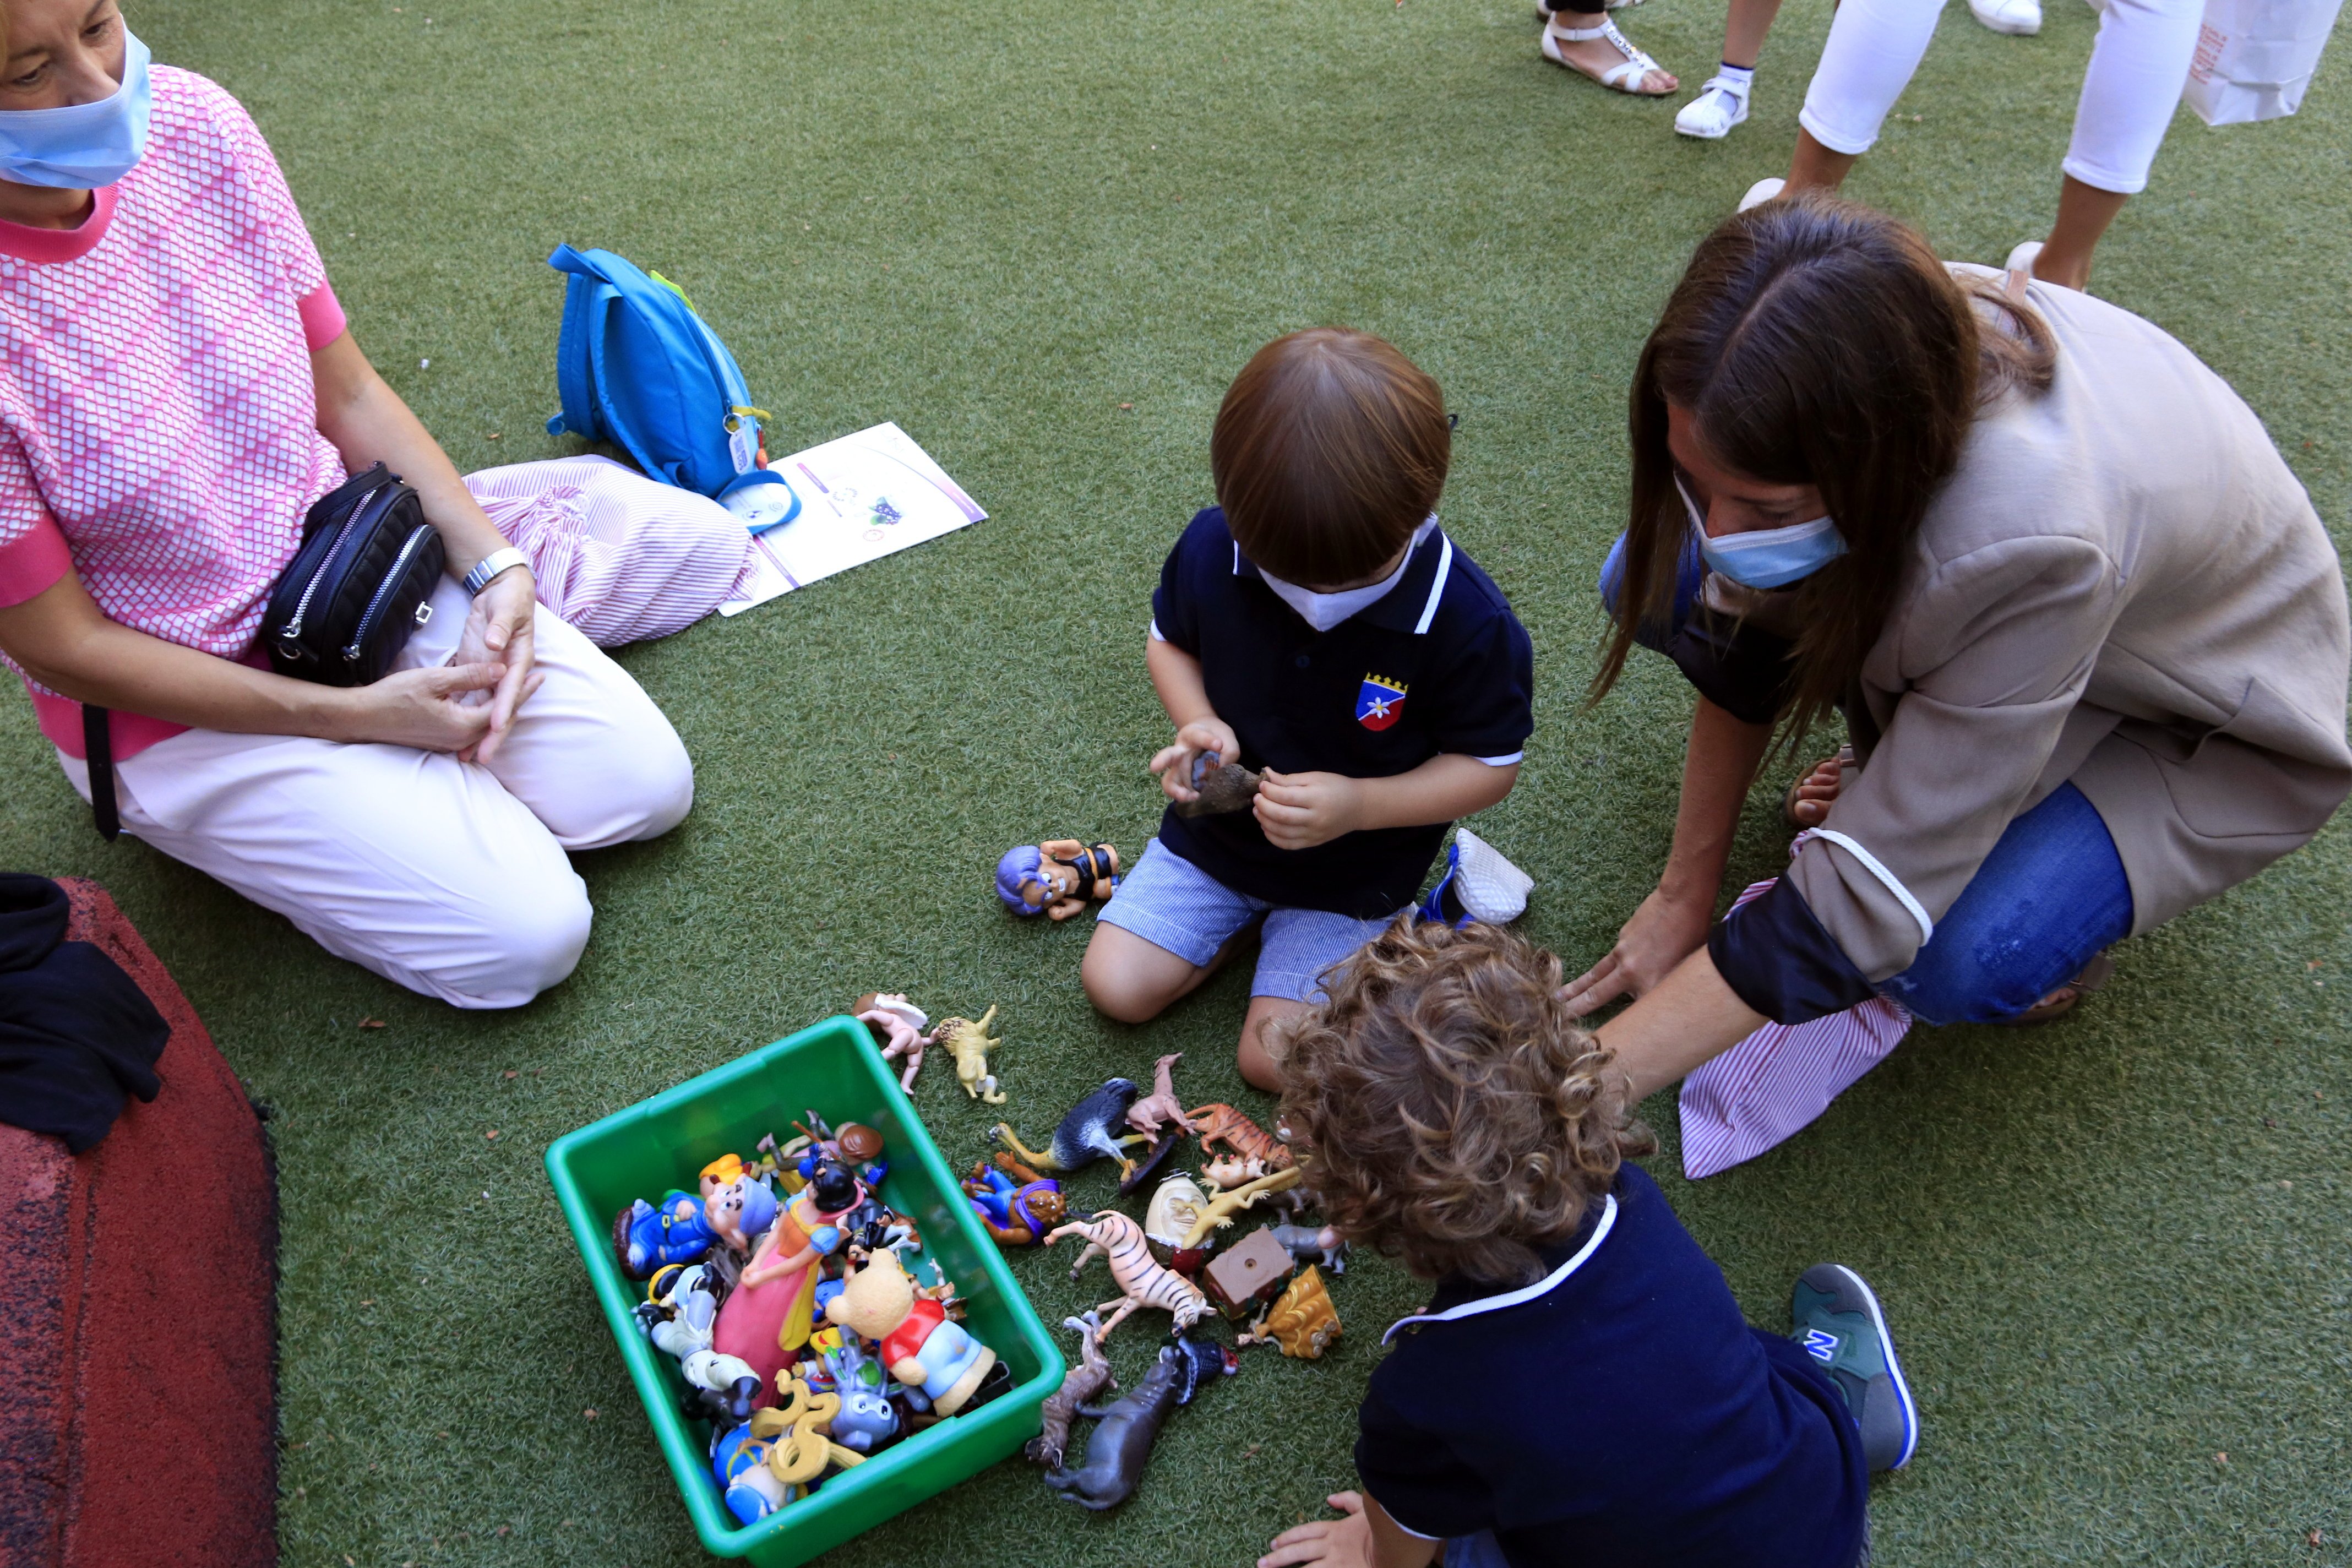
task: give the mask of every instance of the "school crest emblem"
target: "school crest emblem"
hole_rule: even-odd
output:
[[[1408,689],[1406,684],[1385,678],[1368,674],[1360,685],[1355,715],[1358,721],[1368,730],[1378,731],[1390,728],[1400,721]]]

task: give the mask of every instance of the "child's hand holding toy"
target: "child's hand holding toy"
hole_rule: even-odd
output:
[[[1269,769],[1265,771],[1252,809],[1267,840],[1276,847],[1291,851],[1316,847],[1369,825],[1363,820],[1366,792],[1360,780],[1326,771],[1285,774]]]
[[[1212,716],[1192,720],[1179,728],[1175,743],[1160,751],[1151,760],[1149,770],[1160,776],[1164,794],[1181,805],[1200,798],[1194,784],[1197,759],[1209,756],[1211,768],[1217,765],[1217,760],[1238,758],[1242,751],[1235,732],[1222,720]]]

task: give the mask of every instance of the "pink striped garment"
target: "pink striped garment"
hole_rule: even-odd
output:
[[[1701,1179],[1758,1156],[1789,1138],[1818,1118],[1835,1098],[1890,1054],[1910,1028],[1913,1016],[1894,1001],[1876,995],[1846,1010],[1798,1025],[1768,1024],[1685,1078],[1680,1092],[1681,1154],[1686,1179]],[[1734,903],[1735,910],[1773,888],[1778,879],[1768,879],[1749,886]],[[1791,857],[1810,834],[1800,834],[1791,846]]]
[[[531,557],[540,602],[604,647],[667,635],[699,620],[747,586],[752,569],[749,535],[742,522],[709,497],[652,479],[603,456],[583,456],[484,469],[466,477],[467,486],[504,536]]]

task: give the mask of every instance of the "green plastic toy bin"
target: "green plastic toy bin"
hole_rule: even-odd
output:
[[[837,1016],[561,1138],[549,1148],[544,1163],[593,1289],[700,1540],[709,1552],[772,1568],[795,1566],[1011,1455],[1041,1428],[1041,1405],[1058,1386],[1066,1368],[1056,1347],[978,1222],[955,1177],[858,1022]],[[1008,1364],[1015,1383],[1007,1394],[906,1438],[750,1527],[737,1522],[712,1479],[702,1428],[679,1411],[685,1385],[672,1359],[653,1348],[631,1315],[645,1289],[623,1276],[612,1251],[614,1215],[638,1197],[656,1202],[669,1188],[691,1188],[699,1167],[726,1151],[750,1156],[763,1134],[787,1139],[812,1107],[832,1122],[862,1121],[883,1134],[889,1168],[883,1201],[916,1220],[927,1257],[943,1268],[969,1306],[965,1326]]]

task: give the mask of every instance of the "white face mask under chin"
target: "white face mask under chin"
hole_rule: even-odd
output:
[[[1392,573],[1377,584],[1334,593],[1318,593],[1286,581],[1260,568],[1261,580],[1318,633],[1327,632],[1381,599],[1396,587],[1410,566],[1413,551],[1438,525],[1433,515],[1417,529],[1403,559]]]

